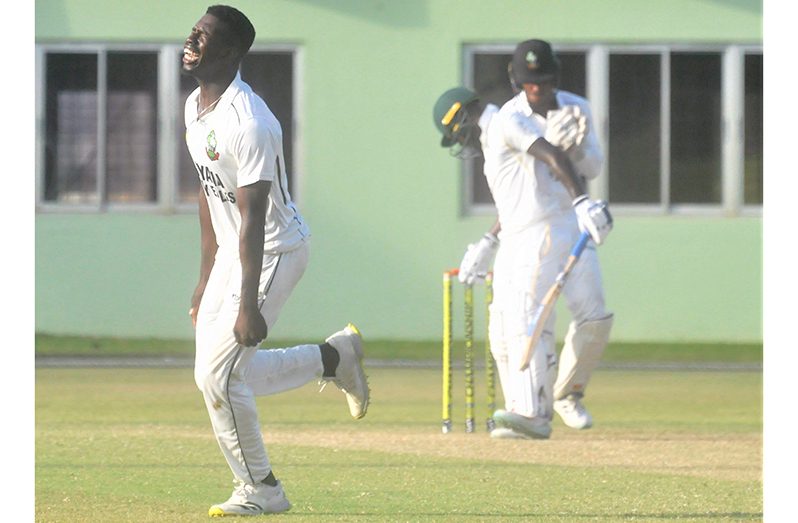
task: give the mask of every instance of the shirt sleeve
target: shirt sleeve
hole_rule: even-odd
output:
[[[604,158],[603,154],[594,125],[592,113],[589,103],[584,99],[579,101],[578,105],[587,118],[588,126],[588,131],[581,145],[571,150],[570,154],[571,158],[580,174],[589,180],[595,179],[600,174]]]
[[[239,131],[234,137],[231,143],[231,148],[238,163],[237,182],[237,187],[242,187],[261,181],[273,181],[275,177],[281,138],[279,131],[274,129],[263,120],[257,118],[253,118],[242,125]]]
[[[519,112],[513,112],[504,119],[503,132],[506,143],[511,147],[517,150],[525,153],[536,140],[544,136],[543,130],[530,118]]]

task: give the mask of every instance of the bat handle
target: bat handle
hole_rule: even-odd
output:
[[[577,242],[572,249],[570,256],[578,258],[581,254],[590,239],[590,234],[587,232],[582,232]]]

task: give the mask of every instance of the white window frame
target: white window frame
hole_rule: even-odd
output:
[[[35,177],[36,181],[35,200],[37,212],[80,213],[119,212],[168,213],[196,213],[197,204],[180,201],[178,197],[178,129],[184,125],[181,117],[184,100],[179,100],[180,79],[179,60],[183,48],[183,44],[163,43],[41,43],[35,45],[35,135]],[[67,203],[45,201],[45,178],[46,62],[47,53],[92,54],[98,57],[98,112],[97,203]],[[107,101],[107,56],[108,52],[155,52],[158,57],[157,102],[157,127],[158,131],[156,176],[157,198],[154,202],[121,203],[108,201],[105,197],[106,171],[106,132],[105,105]],[[291,174],[294,190],[291,195],[297,203],[301,203],[305,167],[303,142],[300,122],[304,121],[304,107],[301,89],[303,85],[303,51],[299,44],[279,43],[264,45],[253,45],[251,52],[288,52],[292,54],[293,99],[293,164]]]
[[[612,203],[609,191],[608,161],[604,164],[601,175],[590,182],[589,189],[593,197],[611,200],[614,215],[695,215],[718,216],[762,216],[762,205],[744,204],[744,136],[745,56],[751,54],[763,54],[763,47],[759,45],[727,44],[721,45],[669,44],[636,45],[594,44],[569,44],[565,45],[553,45],[555,52],[583,52],[586,56],[586,93],[594,113],[594,122],[601,146],[607,154],[609,141],[609,59],[612,54],[659,54],[661,67],[661,117],[660,202],[653,204],[628,204]],[[670,200],[670,62],[672,52],[680,53],[699,52],[719,53],[721,60],[721,157],[722,195],[720,204],[672,204]],[[483,53],[504,53],[511,54],[516,44],[497,43],[493,44],[464,44],[463,49],[463,85],[473,88],[474,56]],[[462,169],[461,211],[463,215],[494,215],[496,210],[492,204],[474,204],[471,191],[473,173],[469,162],[464,162]]]

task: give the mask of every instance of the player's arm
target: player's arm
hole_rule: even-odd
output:
[[[234,327],[234,332],[237,342],[245,346],[254,346],[267,337],[268,331],[267,325],[259,310],[258,301],[258,293],[263,257],[265,219],[271,182],[262,180],[237,189],[237,201],[241,217],[239,244],[239,251],[242,270],[242,278],[238,319]]]
[[[543,138],[539,138],[528,148],[528,153],[547,164],[554,176],[562,182],[571,196],[573,205],[581,231],[588,232],[595,243],[600,246],[612,228],[613,220],[605,201],[591,201],[588,196],[583,178],[577,172],[567,153],[553,145]]]
[[[199,281],[192,296],[189,312],[193,325],[196,326],[198,309],[208,281],[214,262],[215,256],[218,246],[212,224],[210,214],[207,198],[202,188],[200,188],[198,201],[200,229],[201,237],[200,241],[201,249],[201,257]]]
[[[586,191],[582,177],[580,177],[569,157],[562,149],[553,145],[541,137],[534,141],[526,152],[548,165],[551,172],[566,187],[573,200],[586,194]]]

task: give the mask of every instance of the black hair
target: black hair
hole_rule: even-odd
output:
[[[224,38],[239,51],[240,56],[244,56],[248,51],[254,41],[255,35],[255,31],[254,27],[248,18],[240,11],[233,7],[225,5],[213,5],[208,7],[206,13],[211,15],[222,21],[225,27],[225,33]]]

